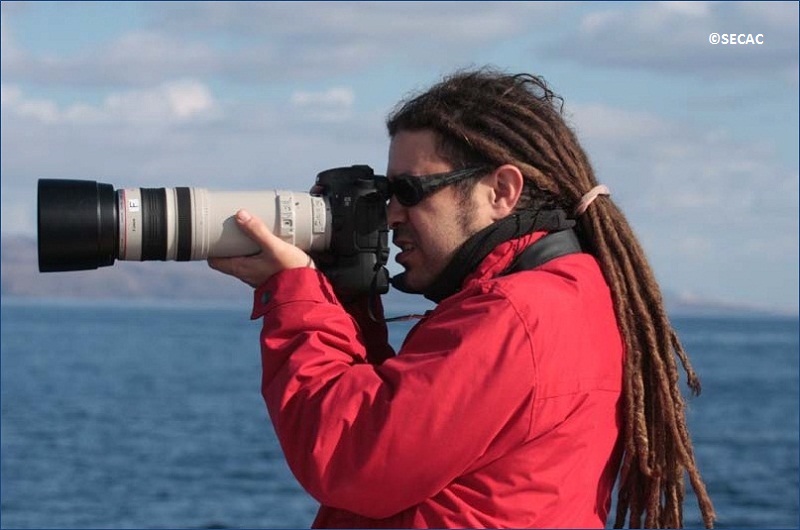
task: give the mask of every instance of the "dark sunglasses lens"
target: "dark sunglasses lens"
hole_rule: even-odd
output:
[[[402,205],[407,207],[416,205],[422,198],[420,191],[417,186],[415,186],[411,179],[411,178],[405,177],[395,178],[391,183],[391,190],[392,194],[398,201]]]

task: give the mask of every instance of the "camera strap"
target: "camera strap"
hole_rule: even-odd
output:
[[[549,233],[535,242],[520,253],[511,265],[500,275],[506,275],[521,271],[534,269],[556,258],[569,254],[583,252],[577,235],[572,228],[561,230],[561,231]]]

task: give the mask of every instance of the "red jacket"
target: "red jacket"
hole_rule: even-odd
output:
[[[322,504],[314,525],[324,527],[604,527],[619,461],[620,400],[622,380],[623,348],[607,285],[594,258],[586,253],[560,257],[533,270],[498,276],[521,250],[543,234],[537,233],[499,245],[466,280],[461,291],[445,300],[411,330],[398,354],[379,364],[368,363],[366,341],[374,351],[387,348],[385,337],[367,336],[354,318],[338,303],[326,278],[309,268],[287,270],[275,275],[257,290],[253,318],[265,316],[261,340],[263,368],[262,392],[289,466],[303,487]]]

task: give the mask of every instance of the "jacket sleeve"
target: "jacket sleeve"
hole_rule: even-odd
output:
[[[338,304],[325,277],[309,269],[291,269],[278,274],[257,291],[255,317],[264,316],[261,342],[263,371],[262,392],[289,466],[301,484],[321,503],[373,518],[385,518],[435,495],[484,455],[512,418],[529,429],[534,370],[527,333],[512,305],[497,293],[485,293],[471,297],[459,305],[457,311],[439,310],[409,335],[399,355],[376,365],[369,364],[363,338],[354,319]],[[527,432],[524,428],[515,443],[521,442]]]

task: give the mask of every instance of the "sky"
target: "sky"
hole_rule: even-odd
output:
[[[307,191],[318,172],[332,167],[367,164],[384,173],[388,146],[384,119],[398,102],[459,69],[489,65],[514,73],[540,74],[564,100],[564,113],[588,153],[599,181],[606,184],[642,243],[663,289],[687,298],[798,312],[798,2],[26,2],[2,1],[2,90],[0,180],[1,233],[35,235],[37,178],[75,178],[111,183],[115,188],[191,186],[230,191],[285,189]]]

